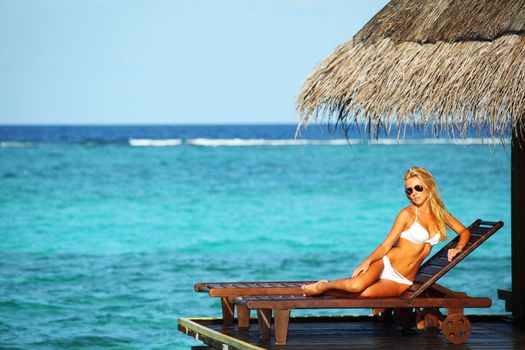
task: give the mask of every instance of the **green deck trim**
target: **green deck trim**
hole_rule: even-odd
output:
[[[212,339],[237,349],[256,350],[264,350],[264,348],[259,347],[230,336],[221,333],[208,328],[207,327],[196,322],[197,321],[209,321],[221,320],[223,319],[205,318],[182,318],[178,320],[178,324],[183,327],[194,332],[199,335],[201,334]],[[202,341],[201,339],[197,338],[195,339]]]

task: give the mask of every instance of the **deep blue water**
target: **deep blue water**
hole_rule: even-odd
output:
[[[109,144],[129,144],[131,140],[180,140],[184,143],[197,138],[230,140],[235,139],[294,140],[296,132],[296,125],[148,125],[80,126],[4,126],[0,125],[0,141],[6,146],[13,146],[13,142],[25,143],[25,146],[43,144],[82,144],[86,145]],[[313,124],[305,128],[300,129],[298,140],[339,140],[345,138],[341,128],[333,125],[319,125]],[[408,127],[405,133],[408,140],[421,140],[432,136],[432,130]],[[350,127],[349,138],[353,140],[366,143],[365,139],[370,131],[362,127]],[[380,138],[398,139],[398,132],[394,130],[387,134],[382,128],[378,133]],[[467,138],[474,138],[479,136],[477,130],[469,129],[466,133]],[[435,135],[443,139],[449,136],[443,132],[435,132]]]
[[[363,141],[361,133],[350,134],[351,146],[343,137],[312,125],[299,141],[294,141],[295,125],[248,126],[222,125],[215,126],[62,126],[0,127],[0,348],[40,349],[119,348],[154,349],[186,349],[199,343],[177,332],[177,317],[220,316],[219,302],[193,292],[193,283],[206,280],[279,280],[336,278],[348,275],[383,240],[399,210],[408,204],[403,192],[402,173],[413,164],[425,167],[434,173],[449,211],[466,225],[478,218],[504,221],[507,225],[440,281],[449,288],[493,299],[493,307],[473,312],[504,313],[503,303],[497,300],[496,289],[510,287],[510,147],[480,145],[474,134],[465,144],[428,138],[419,131],[405,141]],[[301,314],[329,314],[335,311],[301,312]],[[350,310],[345,313],[369,313],[369,310]]]

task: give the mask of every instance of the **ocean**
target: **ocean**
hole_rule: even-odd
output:
[[[410,131],[405,141],[381,138],[367,141],[362,132],[352,132],[348,142],[341,133],[312,125],[295,140],[295,125],[232,125],[132,126],[0,126],[0,349],[186,349],[201,343],[177,331],[177,317],[220,317],[220,301],[193,291],[194,282],[211,281],[332,279],[347,276],[385,238],[398,212],[408,204],[403,189],[403,171],[416,164],[433,172],[449,211],[466,226],[477,219],[506,222],[504,227],[441,280],[441,285],[476,296],[489,296],[494,306],[469,313],[504,314],[504,303],[498,300],[496,289],[511,287],[510,204],[510,145],[485,144],[472,133],[466,141],[428,138],[421,130]],[[292,315],[319,314],[370,314],[370,310],[293,311]]]

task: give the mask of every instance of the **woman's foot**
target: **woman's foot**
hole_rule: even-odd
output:
[[[308,296],[313,296],[318,295],[323,293],[325,291],[321,288],[329,281],[325,280],[320,280],[318,282],[302,286],[303,294],[303,295]]]

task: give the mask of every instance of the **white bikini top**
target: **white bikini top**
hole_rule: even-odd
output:
[[[440,234],[436,233],[431,239],[428,232],[422,225],[417,222],[417,206],[416,208],[416,217],[414,222],[410,228],[405,231],[401,233],[400,237],[408,240],[416,244],[423,244],[428,243],[433,246],[439,243],[440,238]]]

